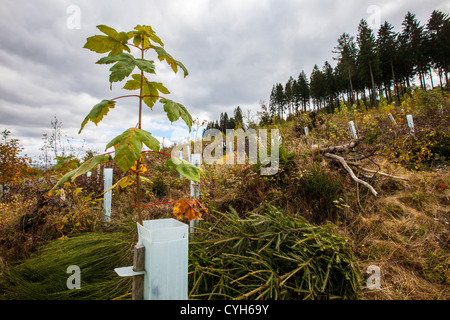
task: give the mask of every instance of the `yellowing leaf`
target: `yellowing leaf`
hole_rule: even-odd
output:
[[[80,134],[83,129],[89,120],[93,122],[93,123],[97,125],[109,111],[111,109],[115,107],[115,101],[109,100],[104,99],[99,103],[94,106],[90,112],[85,118],[81,125],[81,127],[78,133]]]
[[[110,159],[109,155],[101,155],[93,157],[84,163],[79,167],[69,172],[62,177],[57,183],[49,192],[49,196],[52,196],[54,190],[60,186],[65,184],[69,184],[69,180],[73,182],[77,177],[89,171],[90,171],[96,167],[101,163],[106,162]]]
[[[100,25],[96,27],[106,35],[97,35],[87,38],[87,42],[83,47],[98,53],[103,53],[110,52],[109,55],[112,56],[121,53],[125,50],[130,53],[130,48],[126,44],[129,38],[128,34],[124,32],[119,33],[112,28],[104,25]]]
[[[140,176],[141,175],[145,174],[148,170],[148,169],[146,165],[142,163],[142,155],[140,158],[140,167],[138,171],[137,166],[137,161],[135,161],[134,165],[129,169],[133,170],[135,172],[139,172]]]
[[[142,89],[143,101],[148,107],[152,108],[155,103],[159,97],[159,92],[165,94],[170,94],[169,90],[160,82],[156,82],[148,81],[146,77],[143,77]],[[123,88],[127,90],[136,90],[140,89],[141,83],[141,74],[133,74],[132,76],[133,80],[128,80]]]
[[[167,60],[166,61],[176,74],[178,70],[178,66],[182,68],[184,72],[184,77],[188,76],[188,72],[184,65],[179,61],[175,60],[171,55],[166,52],[164,48],[156,46],[153,46],[153,49],[157,52],[159,61]]]
[[[128,33],[128,37],[133,37],[133,41],[134,45],[139,46],[143,46],[143,48],[148,48],[152,45],[151,44],[149,40],[151,40],[163,46],[163,44],[161,40],[155,33],[151,27],[152,26],[145,26],[138,25],[134,28],[135,30]]]
[[[124,177],[117,182],[109,188],[102,193],[102,195],[106,193],[111,190],[116,189],[116,191],[120,191],[119,192],[127,187],[127,186],[132,185],[137,175],[133,174],[125,177]]]
[[[116,163],[123,172],[128,171],[135,163],[139,158],[141,156],[142,146],[143,143],[149,148],[154,151],[159,151],[159,141],[155,138],[148,132],[144,130],[136,128],[130,128],[109,142],[105,149],[107,149],[113,146],[115,147],[115,155],[114,159]]]

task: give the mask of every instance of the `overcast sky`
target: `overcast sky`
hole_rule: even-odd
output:
[[[237,105],[255,116],[261,100],[268,102],[272,86],[279,82],[284,84],[290,76],[296,78],[303,69],[309,77],[315,63],[321,68],[326,60],[335,66],[333,50],[340,35],[345,32],[355,36],[359,21],[364,18],[372,25],[389,21],[399,32],[404,17],[409,10],[425,25],[434,9],[450,13],[450,0],[398,0],[392,1],[360,0],[322,1],[302,0],[114,0],[78,1],[48,0],[2,0],[0,11],[0,130],[9,129],[13,138],[19,139],[28,155],[39,156],[43,133],[50,133],[53,116],[62,122],[63,135],[70,139],[70,145],[79,150],[79,145],[84,139],[85,149],[92,148],[101,152],[109,141],[129,127],[134,127],[137,122],[137,98],[119,99],[116,106],[97,127],[90,121],[78,136],[81,123],[92,107],[103,99],[110,99],[131,92],[121,89],[125,82],[114,84],[111,92],[108,80],[110,66],[94,64],[103,56],[83,48],[87,37],[101,33],[95,27],[103,23],[120,31],[130,31],[138,24],[151,26],[164,43],[166,51],[186,66],[190,75],[185,79],[180,71],[176,76],[167,65],[158,63],[154,80],[164,83],[171,93],[165,97],[185,105],[194,119],[209,120],[218,119],[221,112],[232,114]],[[174,141],[189,134],[186,125],[180,120],[172,124],[168,121],[161,104],[157,103],[152,110],[144,108],[143,128],[161,140]],[[148,54],[146,59],[157,60],[155,56]]]

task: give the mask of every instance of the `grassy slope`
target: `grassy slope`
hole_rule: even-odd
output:
[[[387,106],[382,110],[374,110],[323,116],[309,138],[297,134],[304,124],[296,121],[285,125],[284,136],[287,149],[300,155],[307,154],[311,144],[330,145],[337,145],[349,140],[345,123],[349,120],[355,120],[359,127],[360,136],[375,137],[361,146],[362,153],[369,154],[372,147],[379,146],[372,159],[378,166],[367,160],[363,162],[366,167],[409,179],[409,182],[397,182],[380,176],[365,180],[370,182],[380,194],[376,200],[364,186],[357,186],[340,166],[324,159],[318,159],[325,171],[332,175],[339,171],[341,191],[338,195],[341,200],[335,203],[338,210],[331,220],[337,224],[339,233],[350,238],[354,244],[354,252],[359,259],[361,271],[364,275],[369,265],[376,265],[380,267],[382,280],[380,290],[363,289],[362,299],[450,299],[450,293],[450,260],[449,233],[450,175],[448,168],[448,158],[441,157],[445,150],[427,157],[419,158],[424,154],[423,150],[438,146],[443,147],[448,146],[450,102],[448,96],[444,99],[437,97],[435,93],[423,94],[416,93],[399,107]],[[407,113],[413,114],[416,126],[416,136],[414,140],[409,137],[408,129],[401,118]],[[390,146],[411,140],[409,147],[394,156]],[[310,168],[309,157],[296,162],[298,173]],[[399,127],[392,126],[387,120],[389,112],[398,116],[397,121]],[[446,139],[436,141],[432,138],[442,134],[446,135]],[[379,122],[377,126],[367,125],[375,119]],[[443,115],[438,108],[438,103],[443,105]],[[314,211],[313,215],[321,214]]]
[[[448,170],[448,157],[444,158],[448,148],[450,100],[435,93],[416,93],[397,107],[381,103],[380,110],[344,109],[332,115],[317,115],[314,120],[304,115],[293,120],[268,127],[279,128],[283,137],[280,172],[274,176],[259,176],[258,166],[205,166],[207,178],[202,184],[201,198],[209,207],[212,215],[216,211],[227,213],[231,207],[243,217],[247,217],[262,204],[269,204],[318,225],[326,225],[337,234],[349,238],[362,275],[369,276],[365,273],[369,265],[378,265],[381,270],[381,290],[362,289],[362,299],[449,299],[449,234],[450,174]],[[62,236],[70,237],[86,231],[102,231],[104,226],[92,217],[92,212],[101,212],[101,202],[97,203],[86,193],[77,194],[76,188],[67,189],[67,200],[44,199],[36,193],[28,191],[16,196],[8,203],[0,203],[0,266],[30,257],[39,246]],[[397,182],[379,176],[366,178],[380,194],[376,199],[365,187],[356,185],[340,165],[321,157],[313,158],[310,153],[312,144],[337,145],[350,141],[347,125],[348,120],[354,120],[360,135],[367,138],[359,148],[364,155],[374,153],[371,161],[363,160],[364,166],[387,173],[408,178],[409,182]],[[177,179],[178,174],[165,172],[161,167],[149,173],[154,183],[144,187],[144,200],[146,204],[176,200],[189,195],[189,181]],[[132,210],[130,191],[113,195],[113,220],[128,221]],[[147,218],[170,217],[172,204],[143,209]],[[411,138],[404,117],[413,113],[416,126],[415,139]],[[307,139],[302,133],[304,125],[309,125],[311,134]],[[388,117],[389,112],[395,117],[398,127],[393,126]],[[153,159],[151,163],[163,165],[164,160]],[[444,115],[440,114],[439,104],[443,105]],[[82,181],[77,186],[84,186]]]

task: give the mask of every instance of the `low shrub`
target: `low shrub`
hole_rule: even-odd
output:
[[[297,193],[305,199],[310,205],[314,222],[319,223],[328,220],[332,220],[337,210],[335,202],[341,195],[340,179],[338,175],[333,175],[318,163],[312,163],[309,168],[302,173],[297,185]]]

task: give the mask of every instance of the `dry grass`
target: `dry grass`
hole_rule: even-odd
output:
[[[369,289],[363,286],[362,299],[415,300],[450,300],[450,209],[450,173],[445,165],[437,165],[430,171],[410,171],[379,156],[372,157],[373,162],[366,160],[362,162],[365,167],[393,175],[408,178],[410,181],[395,181],[380,175],[367,179],[381,195],[375,199],[364,186],[357,186],[340,166],[321,158],[313,160],[309,155],[311,145],[326,140],[314,136],[309,139],[298,135],[294,126],[288,125],[282,129],[283,146],[287,151],[296,153],[293,172],[297,177],[310,170],[313,162],[323,167],[326,174],[339,176],[341,180],[341,189],[338,216],[326,217],[338,226],[337,231],[353,241],[353,249],[360,262],[360,271],[368,277],[366,271],[368,266],[375,265],[381,268],[381,289]],[[265,192],[261,195],[248,186],[254,185],[251,179],[241,180],[242,185],[238,189],[230,186],[226,195],[228,205],[237,204],[232,199],[243,193],[248,202],[254,199],[274,203],[290,212],[296,212],[312,222],[317,222],[317,213],[310,210],[309,199],[301,197],[290,188],[297,183],[291,175],[292,179],[284,181],[282,186],[276,184],[276,179],[266,186],[263,179],[256,182]],[[362,145],[364,151],[369,153],[370,146]],[[225,198],[217,198],[219,202]],[[245,193],[238,192],[245,189]]]
[[[376,199],[366,187],[356,184],[339,164],[321,157],[313,158],[310,153],[311,144],[332,145],[325,130],[329,130],[331,116],[327,116],[308,139],[299,134],[299,129],[290,122],[279,127],[283,140],[283,158],[280,172],[274,176],[261,176],[254,166],[238,165],[234,166],[220,165],[205,167],[206,177],[201,186],[201,199],[209,208],[212,216],[203,216],[208,223],[215,220],[213,216],[216,211],[227,213],[233,210],[243,219],[248,218],[250,212],[262,204],[268,204],[296,217],[302,216],[308,223],[320,225],[333,224],[333,231],[351,240],[353,254],[358,260],[359,269],[365,279],[369,276],[366,272],[368,266],[375,265],[381,269],[381,289],[369,289],[363,285],[361,298],[367,300],[439,300],[450,300],[450,210],[450,173],[444,163],[433,164],[432,171],[412,171],[377,154],[370,160],[362,161],[364,167],[409,179],[409,181],[396,181],[382,176],[364,177],[380,194]],[[10,258],[24,258],[39,245],[62,235],[55,228],[54,224],[71,206],[60,202],[50,203],[37,211],[42,219],[34,219],[27,231],[23,227],[23,217],[35,210],[37,197],[31,195],[15,199],[20,205],[4,204],[0,216],[0,264],[6,264]],[[189,197],[189,181],[179,179],[178,173],[163,169],[166,158],[148,153],[149,170],[147,175],[154,184],[144,184],[142,192],[142,205],[173,201]],[[112,219],[117,223],[128,221],[135,213],[131,188],[121,193],[113,191]],[[145,208],[143,214],[145,219],[152,219],[172,217],[173,203]],[[364,143],[360,146],[362,153],[368,154],[373,151],[373,145]],[[311,179],[319,181],[314,188],[304,188]],[[90,207],[92,212],[101,210],[101,202]],[[336,182],[337,188],[325,188],[332,184],[328,181]],[[114,177],[119,179],[121,173],[115,171]]]

